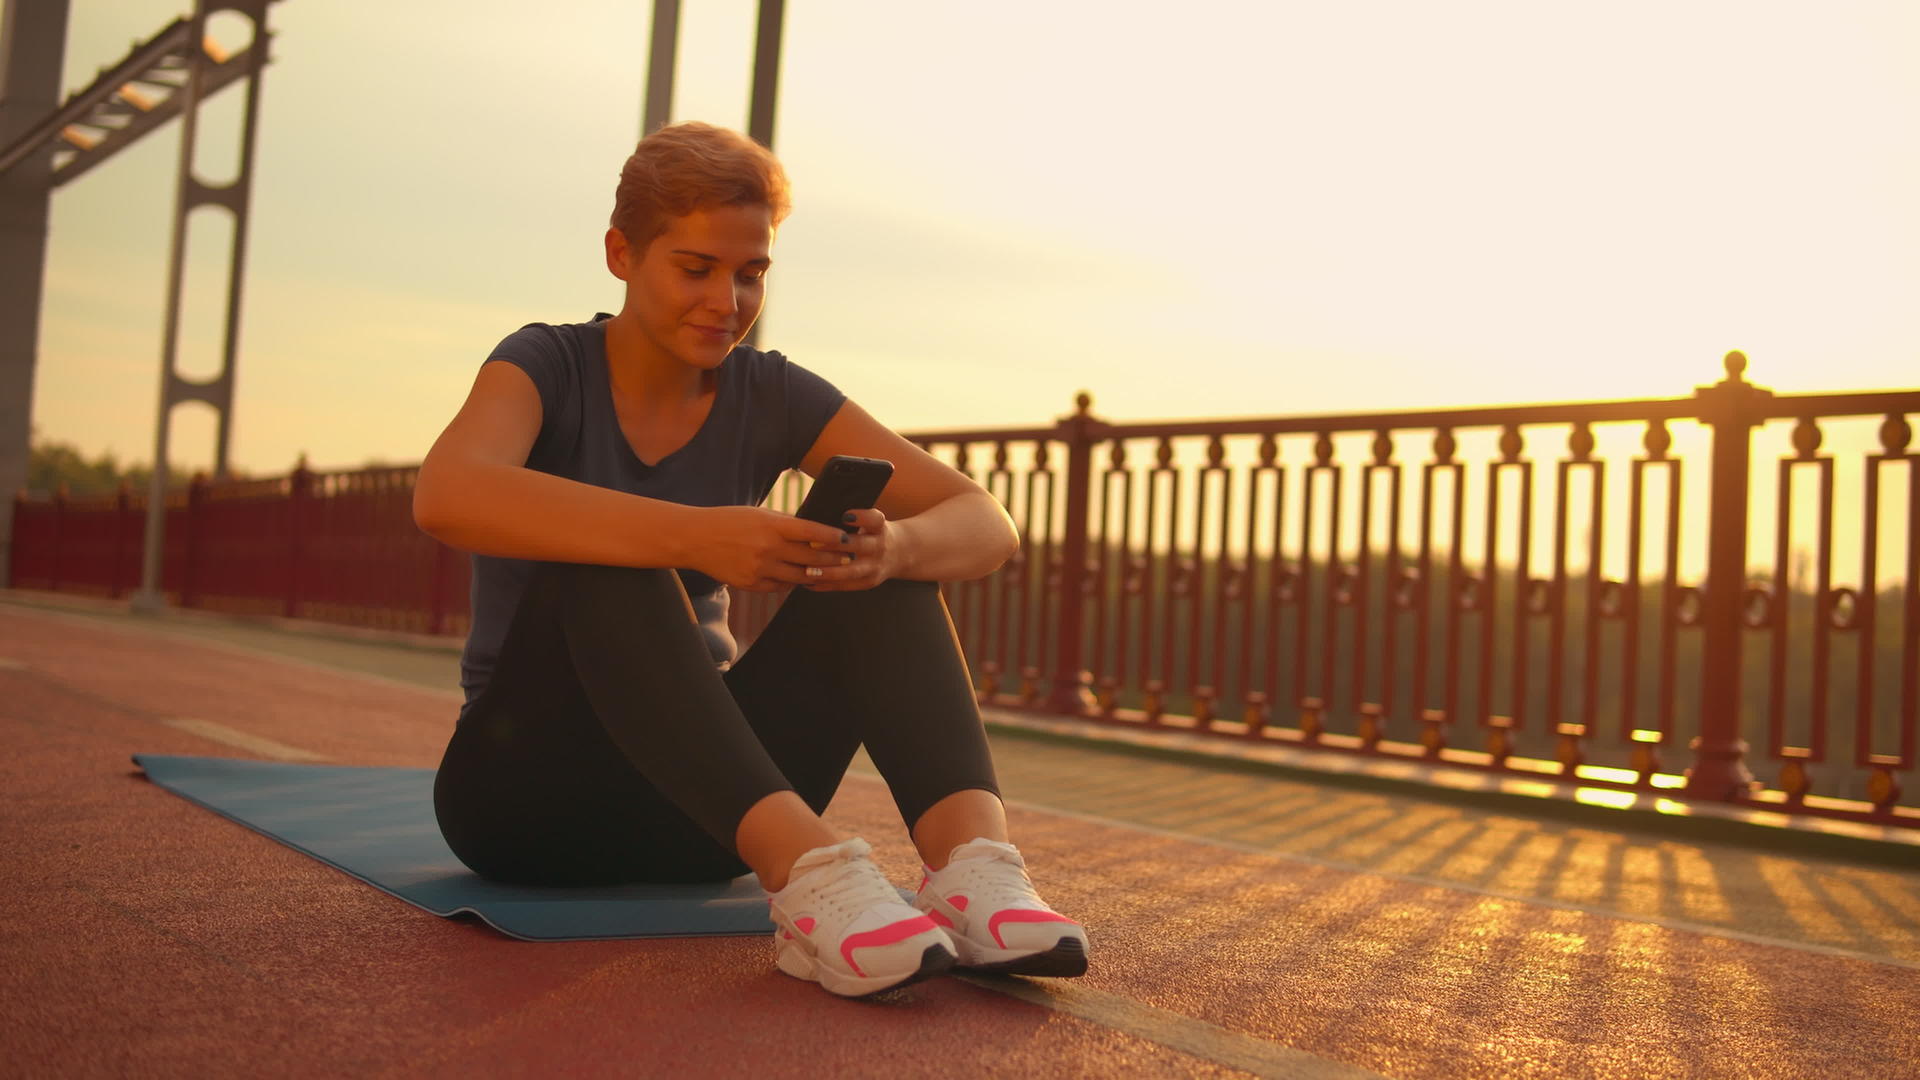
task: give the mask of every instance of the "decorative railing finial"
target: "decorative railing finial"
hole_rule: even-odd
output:
[[[1743,377],[1749,363],[1745,353],[1739,350],[1731,350],[1724,355],[1723,362],[1726,378],[1709,386],[1696,387],[1696,397],[1704,403],[1713,402],[1712,408],[1734,411],[1726,414],[1730,418],[1749,414],[1762,403],[1773,399],[1772,391],[1749,383]]]
[[[1791,434],[1791,442],[1800,460],[1813,460],[1823,440],[1823,434],[1815,419],[1810,416],[1802,416]]]
[[[1076,415],[1085,416],[1089,414],[1093,399],[1090,393],[1084,390],[1077,393],[1075,397]]]
[[[1904,456],[1912,436],[1911,427],[1900,413],[1891,413],[1886,417],[1879,430],[1883,453],[1895,457]]]

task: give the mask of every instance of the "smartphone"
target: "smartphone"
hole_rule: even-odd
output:
[[[838,455],[829,459],[796,513],[797,517],[836,527],[844,527],[842,516],[849,510],[870,508],[876,504],[893,471],[893,464],[887,460]]]

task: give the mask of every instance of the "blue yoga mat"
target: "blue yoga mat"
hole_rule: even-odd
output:
[[[638,885],[565,889],[507,885],[479,878],[456,859],[439,832],[432,809],[433,770],[299,764],[218,758],[140,754],[132,757],[153,783],[337,868],[407,902],[446,918],[469,912],[508,936],[535,941],[770,933],[766,895],[751,876],[709,885]]]

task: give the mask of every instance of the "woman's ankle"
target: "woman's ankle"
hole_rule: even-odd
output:
[[[995,793],[984,789],[972,788],[954,792],[938,801],[913,823],[911,835],[925,865],[936,870],[944,867],[951,852],[957,846],[979,838],[1005,842],[1008,838],[1003,806]]]
[[[748,810],[736,828],[736,852],[754,871],[765,891],[777,892],[787,885],[793,863],[806,852],[839,842],[840,838],[792,791],[780,791],[765,797]]]

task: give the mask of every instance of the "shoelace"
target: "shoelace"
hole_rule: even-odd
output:
[[[968,893],[976,904],[985,902],[990,910],[1005,907],[1016,901],[1047,908],[1034,889],[1020,853],[989,848],[985,853],[958,860],[958,867],[961,872],[959,882],[946,882],[948,892],[962,891]],[[1013,867],[1015,874],[996,872],[998,863]]]
[[[843,859],[829,868],[824,868],[829,877],[814,890],[817,903],[823,911],[831,911],[837,915],[856,909],[862,910],[882,901],[899,902],[899,896],[871,862],[863,858]]]

